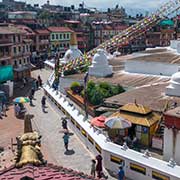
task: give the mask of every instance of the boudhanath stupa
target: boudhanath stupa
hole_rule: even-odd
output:
[[[62,60],[60,61],[64,63],[68,63],[68,62],[76,60],[76,59],[81,57],[83,56],[82,52],[78,49],[78,46],[76,34],[75,32],[72,32],[70,42],[70,47],[66,52]]]
[[[96,54],[94,56],[92,61],[92,65],[89,68],[89,75],[94,76],[101,77],[105,77],[109,76],[113,74],[112,68],[113,67],[108,64],[108,58],[105,51],[102,49],[98,49]]]

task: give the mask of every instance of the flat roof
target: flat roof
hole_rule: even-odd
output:
[[[165,113],[166,115],[175,117],[180,118],[180,106],[175,108],[171,110],[170,110]]]
[[[132,61],[141,61],[154,62],[158,62],[172,64],[180,64],[180,54],[178,54],[178,53],[167,48],[154,48],[156,49],[151,49],[144,51],[140,53],[133,53],[134,57],[133,57],[127,60]]]
[[[166,86],[170,83],[159,83],[161,84],[157,84],[145,86],[130,90],[120,94],[106,99],[105,102],[107,104],[115,105],[120,107],[129,103],[134,103],[136,100],[136,103],[143,105],[148,107],[154,111],[161,112],[163,112],[168,102],[168,106],[169,108],[173,107],[174,102],[176,102],[178,107],[179,105],[180,107],[180,97],[170,96],[166,96],[165,93]]]

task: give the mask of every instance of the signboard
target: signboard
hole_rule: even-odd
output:
[[[163,139],[157,137],[153,137],[152,140],[152,147],[158,149],[162,150],[163,148]]]

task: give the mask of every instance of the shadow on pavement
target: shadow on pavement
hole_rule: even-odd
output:
[[[75,154],[75,152],[72,148],[71,150],[65,151],[64,154],[67,155],[71,155]]]

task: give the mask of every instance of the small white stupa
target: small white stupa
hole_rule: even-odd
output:
[[[169,86],[166,87],[166,92],[165,90],[166,95],[173,96],[180,96],[180,69],[179,67],[179,71],[172,75]]]
[[[78,58],[79,58],[83,56],[82,52],[78,49],[77,38],[75,32],[72,32],[70,42],[70,49],[67,50],[62,60],[63,63],[68,63],[68,62],[76,60]]]
[[[92,64],[89,68],[89,75],[94,76],[101,77],[105,77],[109,76],[113,74],[112,69],[112,65],[111,67],[108,63],[108,59],[106,53],[103,49],[98,49],[96,54],[94,55],[93,59]]]

